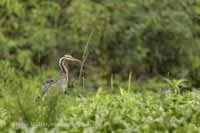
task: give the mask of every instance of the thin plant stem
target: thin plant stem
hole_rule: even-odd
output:
[[[94,32],[94,30],[92,30],[90,34],[85,47],[84,50],[83,54],[82,59],[80,70],[79,76],[79,80],[81,80],[82,75],[84,66],[85,63],[89,54],[90,53],[87,53],[89,45],[89,43],[91,39]]]
[[[129,73],[128,84],[128,92],[130,92],[131,86],[132,74],[132,72]]]
[[[111,89],[113,93],[114,90],[114,84],[113,73],[111,76],[110,85],[111,83]]]

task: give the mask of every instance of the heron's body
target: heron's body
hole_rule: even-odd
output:
[[[68,86],[64,77],[63,75],[61,78],[57,80],[53,79],[50,79],[46,81],[42,87],[42,93],[46,93],[47,92],[52,88],[58,88],[62,90],[64,92],[68,87]]]
[[[42,96],[44,95],[50,90],[54,88],[57,88],[63,91],[64,92],[68,89],[69,79],[68,74],[68,70],[66,66],[65,67],[65,62],[66,60],[71,61],[81,62],[77,59],[76,59],[69,55],[65,55],[59,59],[59,64],[60,70],[62,75],[60,79],[56,80],[55,79],[51,79],[47,80],[43,86],[42,87]]]

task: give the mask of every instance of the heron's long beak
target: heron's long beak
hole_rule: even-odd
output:
[[[80,63],[82,62],[80,60],[73,57],[72,56],[71,61],[72,61]]]
[[[80,63],[82,62],[80,60],[73,57],[65,57],[66,60],[72,61]]]

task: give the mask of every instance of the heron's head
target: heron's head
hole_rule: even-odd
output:
[[[67,54],[63,56],[66,60],[80,63],[82,62],[80,60],[75,58],[70,55]]]

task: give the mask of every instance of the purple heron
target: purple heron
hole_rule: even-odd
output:
[[[68,61],[81,63],[81,61],[75,58],[70,55],[66,55],[68,54],[65,55],[60,58],[58,64],[59,62],[59,66],[61,73],[61,78],[57,80],[53,79],[51,79],[47,80],[43,86],[42,87],[42,91],[41,89],[42,93],[41,91],[42,96],[46,94],[50,89],[54,88],[58,88],[62,90],[64,92],[68,89],[69,81],[68,69],[65,65],[65,61]]]

